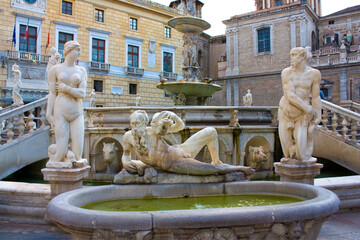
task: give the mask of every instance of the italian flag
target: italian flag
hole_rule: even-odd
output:
[[[28,26],[29,24],[29,18],[28,20],[25,33],[24,35],[24,39],[27,39],[28,38],[29,30]]]

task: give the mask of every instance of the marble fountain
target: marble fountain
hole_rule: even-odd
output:
[[[79,189],[60,194],[51,200],[47,207],[47,218],[72,235],[73,239],[202,239],[316,239],[325,220],[338,210],[340,202],[337,196],[329,190],[305,184],[285,182],[269,182],[265,181],[251,182],[247,181],[248,176],[252,174],[252,169],[248,167],[222,164],[218,157],[217,135],[213,128],[209,127],[202,130],[195,134],[182,144],[170,146],[165,143],[164,134],[183,129],[184,124],[176,114],[166,111],[155,114],[149,126],[146,111],[137,110],[130,117],[130,124],[132,129],[124,135],[125,147],[122,159],[124,169],[118,173],[113,181],[120,185],[112,185]],[[83,209],[83,205],[99,201],[118,199],[181,198],[206,196],[239,195],[243,194],[288,196],[303,199],[301,202],[261,206],[180,210],[140,211],[127,211],[117,212]],[[193,158],[204,145],[208,146],[212,156],[213,163],[206,163],[200,162]],[[134,138],[146,136],[143,140],[147,144],[136,146]],[[131,151],[135,151],[139,160],[131,160]],[[169,184],[168,177],[173,179]],[[136,136],[141,131],[142,135]]]
[[[178,82],[168,82],[164,81],[156,87],[162,89],[167,93],[170,93],[175,104],[176,105],[206,105],[209,99],[216,91],[220,91],[222,89],[219,85],[211,83],[211,80],[202,78],[198,64],[198,53],[197,48],[199,35],[205,30],[210,29],[210,24],[204,20],[199,18],[189,16],[179,17],[169,20],[168,25],[183,33],[184,49],[183,51],[184,65],[182,70],[183,74],[183,78]]]
[[[74,240],[103,239],[182,239],[197,240],[220,239],[260,239],[294,239],[311,240],[316,239],[325,220],[338,210],[340,202],[337,196],[331,191],[308,184],[285,182],[269,182],[265,181],[251,182],[247,180],[254,170],[249,167],[224,164],[219,160],[219,142],[216,130],[211,127],[204,128],[179,145],[168,145],[164,138],[167,133],[174,133],[183,130],[185,125],[181,118],[169,111],[164,111],[154,114],[149,126],[149,119],[145,111],[139,109],[130,115],[131,130],[123,135],[124,146],[122,160],[123,169],[115,176],[114,181],[117,185],[84,188],[62,193],[52,199],[47,206],[46,214],[47,218],[72,235]],[[304,200],[299,202],[261,206],[239,207],[227,208],[223,207],[185,210],[133,211],[116,212],[84,209],[83,205],[99,201],[118,199],[183,198],[206,196],[239,195],[245,194],[256,195],[276,195],[294,197]],[[196,64],[196,36],[209,26],[205,21],[192,17],[181,17],[170,20],[169,25],[185,33],[184,67],[183,72],[185,80],[179,83],[162,83],[159,87],[175,95],[174,99],[178,105],[185,105],[199,103],[205,104],[208,98],[219,88],[214,84],[199,82],[199,70]],[[207,94],[195,96],[188,94],[188,90],[178,91],[176,86],[172,91],[172,85],[189,85],[193,87],[180,87],[180,89],[194,89],[193,84],[201,85],[201,89],[206,89]],[[200,162],[194,158],[205,145],[211,154],[211,163]],[[64,148],[63,155],[70,155],[65,163],[72,163],[70,157],[77,158],[76,154],[67,154],[68,150]],[[60,166],[57,161],[51,159],[52,167]],[[284,167],[289,167],[289,161],[283,161]],[[305,167],[313,163],[304,163]],[[202,85],[208,86],[211,90]]]

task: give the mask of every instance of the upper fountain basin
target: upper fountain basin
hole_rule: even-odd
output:
[[[202,19],[194,17],[185,16],[183,17],[179,17],[173,18],[168,21],[168,25],[183,33],[196,33],[200,34],[201,33],[205,30],[209,29],[211,26],[209,23]]]
[[[199,82],[168,82],[163,84],[157,85],[157,88],[162,89],[163,89],[167,92],[173,94],[177,94],[182,93],[188,96],[204,97],[208,97],[215,93],[216,91],[220,91],[222,89],[220,85],[214,84],[210,84]]]

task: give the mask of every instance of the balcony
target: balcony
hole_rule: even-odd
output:
[[[143,76],[144,74],[144,69],[140,68],[132,67],[127,66],[129,67],[126,67],[126,74],[131,75],[139,76]]]
[[[170,72],[161,72],[161,77],[168,79],[170,81],[175,81],[177,80],[177,76],[178,74]]]
[[[102,71],[109,72],[110,70],[110,64],[106,63],[96,62],[91,61],[93,62],[89,62],[89,70],[96,71]]]
[[[50,57],[50,55],[39,54],[35,53],[19,51],[11,50],[7,50],[6,55],[7,58],[11,60],[26,61],[32,62],[35,63],[47,63]]]

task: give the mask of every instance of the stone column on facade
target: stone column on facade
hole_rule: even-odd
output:
[[[270,8],[271,7],[270,0],[267,0],[267,8]]]
[[[231,33],[228,29],[226,32],[226,58],[227,62],[226,75],[227,76],[231,75],[231,55],[230,57],[231,51],[231,37],[230,35]]]
[[[233,31],[233,38],[234,52],[233,50],[234,58],[234,68],[232,74],[233,75],[238,75],[239,73],[239,57],[238,44],[239,46],[238,37],[238,30],[236,29],[234,30]]]
[[[232,91],[231,88],[231,84],[229,80],[227,80],[226,87],[226,104],[227,106],[231,106],[231,100],[232,96],[231,95]]]
[[[265,0],[262,0],[262,9],[265,9]]]
[[[306,18],[305,16],[301,16],[300,18],[299,16],[300,24],[300,46],[302,47],[306,47],[308,45],[307,38],[308,33],[307,28],[307,23],[308,23]]]
[[[234,106],[238,106],[240,105],[239,102],[239,85],[237,81],[235,79],[234,84]]]
[[[289,18],[290,26],[290,31],[291,45],[291,49],[296,47],[296,17],[291,17]]]
[[[343,67],[340,71],[340,101],[345,100],[347,100],[347,78],[346,69],[344,68]]]

